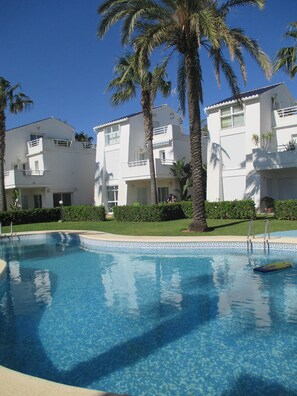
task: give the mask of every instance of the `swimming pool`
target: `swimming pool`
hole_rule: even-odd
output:
[[[163,251],[149,252],[133,250],[92,252],[80,249],[78,239],[54,237],[45,240],[27,240],[1,246],[2,255],[9,264],[9,278],[1,287],[0,320],[0,363],[7,367],[32,375],[67,384],[133,395],[264,395],[297,394],[296,376],[297,318],[296,252],[284,251],[263,255],[262,251],[247,255],[245,251],[232,251],[203,249],[192,253]],[[294,264],[292,269],[272,274],[255,274],[252,267],[280,259],[291,260]]]

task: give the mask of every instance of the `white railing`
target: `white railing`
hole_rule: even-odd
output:
[[[43,170],[24,170],[22,171],[23,175],[28,176],[43,176],[43,175],[45,171]]]
[[[295,115],[297,115],[297,106],[292,106],[294,107],[291,107],[280,109],[277,110],[279,117],[285,117]]]
[[[169,159],[161,159],[161,164],[164,165],[174,165],[172,164],[176,161]]]
[[[96,148],[96,145],[89,142],[82,142],[81,141],[83,148],[88,149]]]
[[[68,140],[57,139],[53,139],[55,145],[61,147],[70,147],[72,143],[72,141]]]
[[[128,162],[128,166],[130,167],[141,166],[145,166],[147,164],[147,160],[140,160],[138,161],[132,161]]]
[[[39,139],[32,140],[28,142],[30,148],[39,146],[39,145],[41,141],[40,137]]]
[[[154,135],[165,134],[167,131],[168,126],[164,126],[160,127],[157,127],[153,129],[153,133]]]

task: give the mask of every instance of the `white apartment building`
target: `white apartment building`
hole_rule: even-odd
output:
[[[52,117],[6,131],[5,178],[5,186],[7,197],[8,208],[17,204],[23,209],[58,207],[61,200],[66,205],[94,204],[94,196],[95,152],[95,146],[87,142],[77,142],[74,138],[74,129],[66,123]]]
[[[205,109],[207,116],[209,135],[207,154],[207,200],[212,201],[222,201],[251,198],[255,201],[256,207],[261,209],[261,198],[268,196],[274,199],[297,199],[297,108],[296,103],[284,83],[280,83],[247,92],[241,94],[241,104],[233,97],[228,98]]]
[[[116,205],[130,205],[135,202],[146,204],[150,204],[150,176],[146,142],[143,123],[143,116],[140,112],[94,127],[97,137],[95,191],[95,205],[104,204],[108,212],[112,212],[112,207]],[[153,140],[155,167],[159,202],[164,202],[170,192],[178,197],[178,184],[170,169],[175,161],[185,158],[185,162],[190,162],[190,153],[189,136],[183,133],[181,118],[173,109],[166,105],[162,105],[153,109],[154,136]]]

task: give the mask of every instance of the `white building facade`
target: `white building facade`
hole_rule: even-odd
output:
[[[58,207],[61,200],[66,205],[94,204],[94,189],[95,157],[96,153],[95,146],[87,142],[77,142],[74,138],[74,129],[64,122],[52,117],[13,129],[6,131],[5,178],[5,187],[7,198],[8,208],[18,205],[23,209],[42,208]]]
[[[209,136],[207,155],[207,201],[223,201],[252,198],[257,208],[261,209],[261,198],[268,196],[274,199],[297,199],[297,107],[293,98],[285,85],[280,83],[241,94],[241,103],[232,97],[206,108]]]
[[[149,165],[147,157],[147,150],[142,113],[140,112],[95,127],[94,130],[97,135],[95,190],[95,205],[104,204],[108,212],[112,212],[112,207],[116,205],[130,205],[136,202],[140,204],[150,204],[150,180]],[[190,151],[189,136],[183,133],[180,116],[169,106],[165,105],[154,108],[153,112],[154,134],[153,141],[155,168],[159,202],[164,202],[169,193],[179,196],[178,187],[178,182],[172,174],[170,169],[175,161],[185,158],[185,163],[190,162]]]

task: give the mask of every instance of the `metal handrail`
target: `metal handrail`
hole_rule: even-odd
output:
[[[254,221],[252,220],[250,220],[248,230],[247,239],[250,240],[251,238],[250,239],[251,232],[252,230],[252,237],[255,238],[254,227]]]

